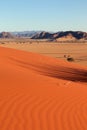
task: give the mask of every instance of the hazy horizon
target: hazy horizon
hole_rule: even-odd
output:
[[[78,1],[72,0],[74,1],[66,0],[43,0],[45,1],[37,0],[38,1],[30,0],[14,0],[16,1],[8,0],[4,0],[0,2],[0,32],[7,31],[5,32],[23,31],[27,31],[25,30],[31,31],[35,30],[36,31],[49,31],[53,32],[64,31],[82,31],[87,32],[87,23],[86,25],[87,17],[86,15],[87,11],[87,0],[76,0]]]
[[[47,30],[49,31],[45,30],[18,30],[16,31],[17,30],[13,31],[15,30],[11,31],[7,30],[9,31],[4,30],[2,31],[0,31],[0,33],[5,32],[14,33],[18,32],[16,33],[20,32],[18,33],[23,32],[47,32],[51,33],[64,32],[72,31],[73,32],[86,32],[87,34],[87,31],[81,30],[65,30],[55,31],[51,31]]]

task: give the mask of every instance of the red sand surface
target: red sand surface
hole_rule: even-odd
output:
[[[44,56],[38,54],[21,51],[13,49],[9,49],[1,47],[0,48],[0,130],[87,130],[87,68],[85,67],[81,67],[78,65],[62,61],[57,59]]]

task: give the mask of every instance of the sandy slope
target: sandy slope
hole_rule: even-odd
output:
[[[86,66],[87,66],[87,43],[65,43],[49,42],[33,41],[32,40],[32,44],[30,44],[31,42],[26,42],[26,40],[23,44],[23,42],[20,43],[19,41],[17,45],[17,41],[13,42],[12,41],[8,39],[9,41],[7,42],[3,41],[5,39],[3,39],[2,38],[2,42],[6,44],[1,44],[0,45],[1,46],[8,48],[14,48],[20,50],[24,50],[30,52],[34,52],[48,56],[54,57],[60,59],[62,59],[66,61],[66,58],[64,58],[64,55],[68,56],[69,55],[74,58],[74,62],[78,64],[80,64]]]
[[[85,67],[81,67],[77,65],[52,58],[43,56],[38,54],[21,51],[0,47],[0,130],[87,130],[87,83],[86,85],[87,79],[87,68]]]

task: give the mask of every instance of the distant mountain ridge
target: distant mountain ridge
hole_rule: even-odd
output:
[[[22,31],[24,32],[20,31],[22,32],[11,32],[12,34],[18,37],[26,37],[24,38],[28,37],[31,37],[37,34],[37,33],[41,33],[43,31]]]
[[[1,32],[0,34],[0,38],[17,38],[21,37],[24,38],[39,39],[43,39],[54,40],[61,41],[64,40],[62,41],[73,40],[87,40],[87,32],[77,31],[63,31],[65,32],[61,31],[63,32],[58,32],[54,33],[42,31],[25,31],[21,32]]]
[[[12,39],[16,37],[12,34],[8,32],[1,32],[0,34],[0,38],[12,38]]]
[[[64,32],[59,32],[55,33],[43,32],[37,34],[32,37],[32,39],[57,39],[57,40],[61,38],[62,41],[62,38],[69,39],[67,38],[71,39],[75,39],[78,40],[82,39],[87,40],[87,33],[86,32],[76,31],[66,31]]]
[[[33,39],[51,39],[53,36],[54,35],[48,32],[42,31],[44,32],[38,33],[31,38]]]

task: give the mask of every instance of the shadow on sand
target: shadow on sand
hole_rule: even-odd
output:
[[[49,64],[44,63],[44,64],[37,63],[37,64],[29,62],[19,61],[21,60],[14,59],[10,57],[9,59],[13,61],[15,61],[15,62],[18,66],[23,67],[27,69],[31,69],[38,72],[38,73],[42,75],[47,76],[54,78],[63,79],[63,80],[67,80],[75,82],[83,82],[87,83],[87,70],[83,69],[73,68],[67,67],[61,66],[63,65],[59,66],[60,65],[56,66],[58,65],[54,66]]]

